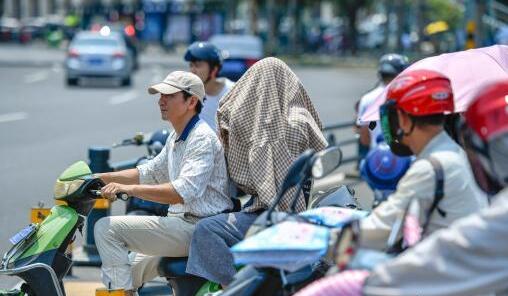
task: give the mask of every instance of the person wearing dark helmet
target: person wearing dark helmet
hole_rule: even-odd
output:
[[[198,76],[203,82],[205,86],[206,97],[204,101],[204,105],[201,114],[201,118],[210,125],[213,130],[216,130],[216,123],[215,119],[220,99],[233,87],[234,83],[226,78],[217,78],[222,66],[223,60],[220,50],[214,45],[208,42],[202,42],[200,41],[192,43],[188,48],[184,56],[185,61],[189,62],[190,71]]]
[[[505,295],[508,288],[508,230],[508,141],[508,80],[491,84],[479,93],[464,115],[464,121],[461,129],[471,163],[479,163],[474,171],[476,180],[484,192],[494,196],[492,206],[455,222],[448,228],[435,233],[414,247],[393,260],[375,267],[372,272],[363,270],[347,271],[321,280],[300,291],[296,296],[357,295],[380,296],[388,295],[451,296],[458,295],[465,296],[493,294]]]
[[[409,66],[409,61],[406,56],[393,53],[386,54],[381,57],[378,64],[378,74],[379,80],[375,88],[366,93],[358,102],[358,108],[357,112],[358,116],[357,123],[358,134],[360,135],[360,144],[369,149],[364,149],[367,151],[374,148],[377,143],[376,139],[381,133],[381,128],[378,123],[373,129],[369,129],[368,125],[360,123],[359,119],[367,109],[383,91],[386,86],[400,73]]]
[[[487,198],[476,184],[464,150],[448,136],[444,129],[445,115],[454,112],[454,101],[450,80],[438,72],[423,70],[414,70],[399,76],[392,82],[387,92],[386,102],[380,107],[380,123],[384,138],[393,153],[399,156],[415,155],[416,159],[397,185],[396,190],[367,217],[361,221],[361,245],[379,250],[385,247],[391,229],[397,218],[404,210],[412,198],[417,198],[425,211],[430,211],[427,225],[424,237],[439,229],[448,227],[453,221],[482,209],[488,205]],[[436,172],[443,174],[443,198],[434,205],[436,185]]]

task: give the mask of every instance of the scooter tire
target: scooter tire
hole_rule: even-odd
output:
[[[23,283],[20,288],[21,292],[23,292],[25,296],[36,296],[35,292],[32,289],[27,283]]]

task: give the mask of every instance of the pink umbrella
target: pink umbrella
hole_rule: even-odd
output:
[[[400,75],[408,71],[422,69],[433,70],[441,73],[445,75],[451,80],[455,101],[455,112],[461,112],[465,111],[476,93],[486,85],[496,81],[508,79],[508,46],[504,45],[495,45],[493,46],[450,53],[444,54],[423,59],[416,62],[403,71]],[[384,91],[377,97],[373,104],[369,106],[359,120],[364,123],[379,120],[379,107],[384,103],[387,89],[390,84],[388,84]]]

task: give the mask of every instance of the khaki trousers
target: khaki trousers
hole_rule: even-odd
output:
[[[114,289],[136,290],[145,282],[158,276],[157,267],[160,257],[179,257],[188,256],[189,247],[196,221],[187,218],[182,214],[172,214],[166,217],[150,216],[111,216],[102,218],[95,224],[94,231],[96,243],[102,262],[102,280],[106,287]],[[129,250],[137,254],[132,254],[129,259]]]

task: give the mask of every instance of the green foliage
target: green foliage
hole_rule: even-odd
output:
[[[447,22],[451,30],[458,28],[461,24],[463,16],[463,7],[453,0],[426,0],[425,3],[426,7],[425,14],[425,18],[429,23],[437,21],[443,21]]]
[[[355,11],[362,8],[367,8],[375,1],[371,0],[336,0],[335,2],[339,9],[339,14],[346,16],[347,16],[353,11]]]

